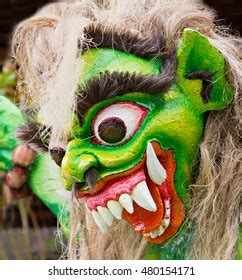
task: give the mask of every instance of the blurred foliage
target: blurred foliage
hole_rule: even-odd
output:
[[[16,77],[15,73],[9,72],[3,72],[1,73],[0,74],[0,88],[9,87],[15,87],[16,85]]]
[[[15,100],[15,96],[16,80],[16,74],[13,72],[7,71],[5,72],[1,72],[0,75],[0,95],[1,95],[5,96],[9,98],[13,101],[17,101],[19,100]]]
[[[0,161],[0,259],[58,259],[61,254],[61,246],[57,236],[57,222],[54,216],[39,200],[36,196],[33,195],[16,200],[5,182],[6,173],[12,166],[11,156],[13,148],[18,144],[15,134],[16,129],[23,120],[22,114],[20,110],[15,104],[19,104],[19,100],[20,96],[15,94],[16,86],[16,76],[11,67],[0,73]]]
[[[242,225],[240,225],[239,231],[239,235],[238,248],[238,252],[237,259],[242,260]]]

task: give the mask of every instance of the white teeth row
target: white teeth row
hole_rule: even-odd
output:
[[[160,186],[166,179],[166,177],[167,177],[165,168],[164,168],[158,159],[151,143],[149,142],[147,146],[147,158],[146,163],[149,176],[154,183]]]
[[[162,235],[168,227],[170,223],[170,202],[169,200],[165,200],[165,209],[166,209],[164,218],[163,219],[162,224],[155,230],[151,232],[147,233],[144,234],[145,238],[146,237],[156,238]]]
[[[110,226],[111,226],[114,218],[121,220],[122,218],[122,212],[123,208],[119,201],[110,200],[107,204],[107,207],[98,206],[97,209],[97,211],[94,210],[91,212],[94,220],[101,231],[101,232],[105,233],[107,230],[109,225]]]
[[[111,226],[114,218],[121,220],[122,218],[122,214],[123,208],[130,214],[134,213],[133,200],[141,207],[149,211],[155,212],[158,209],[151,195],[147,185],[145,181],[141,181],[143,182],[138,183],[130,195],[126,194],[121,194],[118,201],[112,200],[108,201],[107,207],[98,206],[97,211],[93,210],[92,215],[97,225],[103,233],[107,230],[108,226]]]
[[[121,194],[118,201],[112,200],[108,201],[107,207],[98,206],[97,211],[93,210],[92,215],[97,225],[103,233],[107,230],[108,226],[111,226],[114,218],[121,220],[123,208],[129,213],[132,214],[134,213],[133,200],[141,207],[149,211],[153,212],[157,212],[157,207],[148,188],[146,181],[141,181],[143,182],[138,183],[131,194]],[[149,176],[155,184],[160,185],[165,181],[166,177],[166,172],[164,168],[159,161],[156,155],[151,143],[149,142],[147,146],[147,159],[146,163],[148,171]],[[163,223],[157,231],[156,233],[152,233],[152,236],[155,236],[156,234],[161,235],[169,224],[170,218],[169,219],[165,217]]]

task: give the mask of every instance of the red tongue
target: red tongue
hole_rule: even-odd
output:
[[[151,194],[155,202],[157,207],[157,211],[156,212],[152,212],[144,209],[138,205],[134,202],[134,213],[132,214],[128,213],[124,208],[122,217],[131,224],[136,232],[141,233],[146,233],[155,230],[162,222],[162,221],[164,214],[164,208],[162,200],[160,195],[158,186],[153,183],[148,177],[146,181],[149,188]]]

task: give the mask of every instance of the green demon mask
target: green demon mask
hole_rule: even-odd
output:
[[[224,59],[221,53],[209,43],[208,39],[195,30],[185,29],[179,46],[177,50],[163,56],[156,54],[145,55],[143,50],[136,52],[130,47],[111,44],[110,49],[107,45],[97,44],[98,48],[90,48],[81,55],[82,65],[76,108],[66,151],[55,147],[50,147],[51,154],[61,169],[61,173],[66,189],[74,192],[78,199],[83,199],[101,231],[105,232],[114,219],[126,219],[137,233],[143,234],[150,243],[161,243],[175,235],[181,227],[185,219],[188,199],[189,185],[196,176],[196,164],[199,160],[199,145],[203,136],[207,111],[222,109],[229,105],[233,96],[233,89],[226,80]]]
[[[75,189],[76,196],[84,199],[101,231],[105,232],[106,228],[111,225],[114,217],[118,219],[122,218],[129,222],[137,233],[143,234],[150,243],[162,243],[177,233],[185,218],[188,193],[188,187],[194,174],[195,163],[198,157],[198,150],[203,134],[207,111],[219,110],[227,106],[232,101],[233,92],[224,75],[225,70],[224,57],[198,32],[187,28],[183,34],[182,41],[176,53],[162,58],[155,57],[151,59],[142,58],[132,54],[110,48],[101,48],[88,50],[82,56],[82,67],[78,97],[77,113],[73,120],[72,130],[66,152],[61,164],[61,172],[68,190]]]

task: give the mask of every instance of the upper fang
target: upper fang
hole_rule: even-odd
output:
[[[126,193],[122,194],[119,198],[119,200],[120,204],[124,207],[122,208],[125,208],[128,213],[132,214],[134,211],[132,198],[127,194]]]
[[[146,163],[149,176],[154,183],[160,186],[165,180],[166,178],[166,171],[158,159],[153,148],[152,144],[149,142],[148,141],[147,150],[147,159]]]
[[[155,212],[157,209],[157,207],[151,195],[147,185],[146,182],[147,181],[143,181],[138,184],[137,185],[134,189],[131,196],[136,203],[143,208],[149,211]]]

